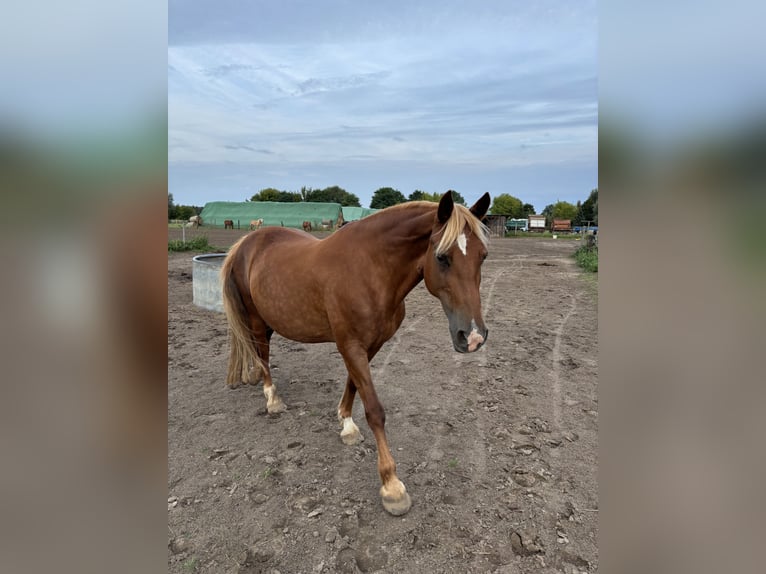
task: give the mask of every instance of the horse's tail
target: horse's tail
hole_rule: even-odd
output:
[[[256,350],[256,341],[248,321],[249,315],[244,303],[243,296],[238,287],[233,274],[233,269],[240,248],[245,236],[232,246],[224,260],[221,273],[224,308],[230,330],[230,354],[227,377],[227,384],[231,387],[235,387],[242,381],[248,381],[250,364],[254,367],[257,373],[255,379],[264,371],[262,360],[258,356]]]

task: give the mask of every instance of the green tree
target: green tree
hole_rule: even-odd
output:
[[[422,200],[427,201],[434,202],[438,203],[440,201],[443,194],[438,193],[434,192],[434,193],[423,192]]]
[[[196,214],[196,210],[193,206],[179,205],[176,208],[176,219],[188,221],[189,218]]]
[[[415,190],[406,201],[415,201],[419,200],[422,201],[439,202],[444,194],[440,193],[430,193],[419,190]],[[450,189],[454,202],[465,206],[466,204],[465,200],[460,193]]]
[[[582,222],[590,221],[596,225],[598,225],[598,188],[591,190],[589,197],[582,203],[581,213],[583,219]]]
[[[461,205],[466,206],[466,204],[465,200],[462,195],[458,192],[454,190],[450,190],[452,194],[453,200],[453,202]]]
[[[302,196],[300,192],[296,192],[280,191],[277,201],[290,203],[291,202],[302,202]]]
[[[582,203],[579,199],[576,204],[577,212],[575,217],[572,221],[573,226],[574,225],[581,225],[583,220],[582,205]]]
[[[565,201],[558,201],[553,205],[552,214],[553,219],[567,219],[572,220],[576,217],[577,213],[577,207],[574,205]]]
[[[176,214],[176,208],[174,204],[173,197],[172,193],[168,193],[168,220],[170,220],[177,219]]]
[[[383,187],[375,191],[370,204],[370,208],[379,209],[406,202],[406,199],[400,191],[389,187]]]
[[[521,200],[509,194],[501,194],[494,197],[490,212],[491,214],[500,215],[507,215],[513,218],[521,218],[522,216],[523,205]]]
[[[533,215],[536,213],[535,209],[533,205],[528,203],[524,203],[522,207],[522,213],[521,217],[526,219],[529,215]]]
[[[350,193],[338,186],[332,186],[319,190],[314,190],[309,188],[305,193],[306,201],[315,202],[334,203],[338,203],[342,206],[350,206],[361,207],[359,199],[356,195]],[[303,190],[300,192],[303,194]]]
[[[251,197],[251,201],[279,201],[280,194],[284,193],[274,188],[266,188]]]
[[[552,204],[548,204],[543,210],[541,215],[545,215],[546,221],[546,226],[549,227],[552,225],[553,213],[554,205]]]

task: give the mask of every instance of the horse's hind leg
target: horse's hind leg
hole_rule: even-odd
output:
[[[253,360],[250,361],[249,368],[242,383],[255,385],[264,380],[264,374],[269,367],[269,349],[271,336],[274,332],[264,324],[260,318],[251,318],[251,344],[253,351]]]
[[[254,372],[250,377],[250,382],[255,383],[262,377],[263,379],[263,389],[267,402],[267,411],[272,414],[279,413],[286,410],[285,404],[277,394],[276,386],[273,383],[270,372],[269,359],[270,341],[273,331],[258,315],[251,315],[251,325],[253,336],[253,342],[258,360],[258,364],[254,365]]]
[[[344,444],[349,445],[354,445],[365,440],[358,427],[353,420],[352,415],[353,404],[356,395],[357,389],[350,375],[347,378],[345,389],[341,400],[338,406],[338,418],[343,427],[340,436]],[[378,345],[368,351],[368,362],[372,360],[382,346]]]

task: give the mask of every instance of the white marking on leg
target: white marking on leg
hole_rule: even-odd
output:
[[[273,384],[268,387],[264,387],[263,391],[267,401],[267,411],[270,413],[278,413],[282,412],[287,409],[284,404],[276,393],[276,388]]]
[[[358,427],[350,416],[342,418],[343,428],[340,434],[342,440],[345,444],[350,445],[356,444],[364,440],[364,438],[361,434]]]
[[[457,243],[460,250],[463,254],[465,257],[467,254],[466,247],[467,243],[467,239],[464,233],[462,233],[458,236],[457,241]]]

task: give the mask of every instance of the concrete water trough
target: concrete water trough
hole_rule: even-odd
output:
[[[206,309],[223,313],[223,304],[222,291],[220,279],[220,273],[226,253],[220,253],[218,254],[207,254],[195,256],[193,260],[193,303],[198,306]]]

